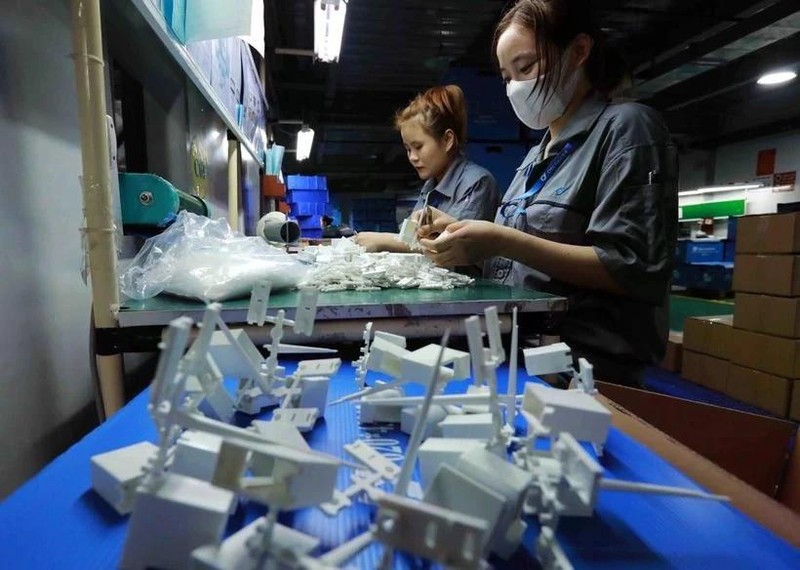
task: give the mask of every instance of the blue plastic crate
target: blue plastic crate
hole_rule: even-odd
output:
[[[677,240],[675,247],[675,264],[684,264],[687,262],[686,257],[687,246],[689,242],[688,240]]]
[[[736,242],[732,240],[726,240],[724,243],[723,261],[728,262],[733,262],[735,259]]]
[[[317,215],[313,215],[309,216],[298,217],[297,220],[299,225],[302,230],[311,229],[321,229],[321,216]]]
[[[327,190],[307,189],[295,189],[288,192],[287,198],[290,203],[301,203],[305,202],[316,203],[325,203],[329,202],[329,194]]]
[[[739,217],[729,217],[727,223],[727,239],[731,241],[735,242],[737,235],[738,221]]]
[[[724,292],[730,291],[732,287],[733,263],[722,263],[702,264],[691,265],[688,288]]]
[[[328,207],[327,203],[295,202],[290,202],[293,214],[297,216],[306,216],[323,215],[327,213]]]
[[[692,241],[688,242],[686,252],[686,261],[689,263],[698,263],[719,262],[723,261],[724,251],[724,246],[723,242],[714,240],[698,241]]]
[[[691,266],[684,264],[676,264],[673,269],[672,280],[672,285],[676,286],[689,288],[689,278],[691,271]]]

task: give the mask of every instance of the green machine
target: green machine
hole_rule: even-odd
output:
[[[122,220],[125,231],[142,232],[160,231],[174,221],[179,211],[186,210],[199,215],[208,216],[209,212],[208,207],[201,198],[183,192],[166,180],[154,174],[132,173],[119,173],[119,182]]]

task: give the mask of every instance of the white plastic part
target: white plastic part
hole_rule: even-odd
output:
[[[407,348],[407,340],[405,336],[395,334],[383,331],[376,330],[374,333],[374,338],[377,339],[379,338],[390,343],[402,348]]]
[[[484,363],[485,359],[480,320],[479,316],[472,316],[465,319],[465,328],[467,335],[469,349],[472,363],[474,384],[478,386],[484,385],[486,381],[486,373]]]
[[[299,380],[301,386],[301,390],[297,406],[299,408],[312,409],[316,409],[318,418],[324,417],[326,409],[330,378],[325,375],[320,377],[306,377]]]
[[[595,386],[593,367],[585,358],[579,358],[579,370],[573,376],[574,388],[580,389],[589,394],[593,395],[597,393]],[[573,388],[572,383],[569,388]]]
[[[500,329],[500,322],[497,306],[486,307],[484,311],[486,322],[486,327],[489,340],[489,345],[492,357],[497,364],[502,363],[505,359],[505,352],[503,347]]]
[[[366,365],[368,370],[383,372],[394,378],[401,378],[403,371],[403,357],[409,354],[408,350],[384,339],[377,336],[372,343]]]
[[[490,413],[491,411],[490,405],[491,393],[489,386],[487,385],[478,386],[473,384],[467,387],[466,395],[471,396],[481,396],[483,401],[480,403],[476,402],[470,403],[465,402],[463,406],[463,411],[466,413],[473,414]]]
[[[602,468],[581,446],[572,434],[562,432],[557,439],[553,442],[552,455],[559,463],[561,470],[561,479],[567,484],[558,486],[557,500],[563,505],[562,515],[575,516],[591,516],[594,512],[600,485],[602,473]]]
[[[179,474],[210,482],[216,467],[217,458],[222,442],[222,438],[216,435],[192,430],[187,430],[181,434],[176,443],[170,472]]]
[[[504,501],[503,511],[490,539],[489,547],[492,552],[505,559],[511,556],[520,545],[526,524],[521,520],[522,508],[526,494],[533,481],[533,475],[499,457],[487,449],[475,449],[464,453],[453,467],[454,470],[476,481],[485,488],[489,489],[503,497]],[[469,501],[468,496],[462,500]]]
[[[359,424],[400,423],[402,406],[371,405],[372,398],[384,401],[388,399],[399,398],[403,396],[402,390],[397,387],[393,387],[380,391],[373,395],[364,396],[360,403]]]
[[[301,377],[312,376],[330,376],[334,375],[339,371],[341,364],[341,359],[336,358],[330,359],[321,359],[300,361],[296,370],[293,376]]]
[[[518,321],[518,312],[517,307],[514,307],[512,313],[512,328],[507,390],[506,403],[506,422],[512,429],[516,422],[517,413],[516,404],[516,399],[518,368],[518,354],[519,350],[518,345],[519,330]]]
[[[222,444],[213,480],[213,484],[263,504],[282,510],[292,510],[320,504],[331,500],[335,486],[337,471],[341,463],[336,458],[319,453],[309,453],[274,444],[255,444],[246,441],[226,440]],[[250,457],[257,458],[258,464],[264,469],[248,477],[248,461]],[[256,462],[250,462],[251,468]]]
[[[406,355],[402,359],[402,378],[407,381],[412,381],[425,384],[428,378],[432,376],[432,367],[438,356],[441,346],[436,344],[429,344]],[[462,351],[446,348],[442,360],[440,377],[438,381],[460,380],[470,378],[470,354]]]
[[[395,548],[438,563],[446,567],[463,569],[467,570],[480,568],[482,564],[482,548],[487,530],[485,521],[443,508],[395,495],[382,495],[377,501],[380,508],[376,518],[375,537],[389,548]]]
[[[243,329],[236,329],[229,331],[238,347],[232,344],[224,331],[214,331],[209,347],[209,352],[223,376],[244,379],[252,379],[255,371],[259,370],[264,359],[256,346]]]
[[[398,236],[398,239],[412,249],[414,249],[417,244],[417,233],[420,226],[418,222],[411,218],[406,218],[402,222]]]
[[[376,471],[367,471],[361,470],[352,472],[351,477],[352,483],[344,491],[335,490],[331,501],[326,502],[319,505],[320,510],[329,516],[334,517],[342,510],[352,505],[354,498],[362,492],[366,494],[369,499],[373,501],[377,498],[379,491],[377,485],[384,480],[381,474]]]
[[[338,568],[354,557],[365,548],[374,542],[375,538],[372,529],[363,533],[340,545],[321,556],[318,559],[321,563],[330,565]]]
[[[611,423],[611,413],[591,395],[579,390],[560,390],[534,383],[527,383],[522,405],[523,413],[528,421],[534,420],[540,426],[549,432],[552,438],[563,432],[571,434],[579,441],[590,442],[600,446],[605,444]]]
[[[365,465],[371,470],[378,473],[385,479],[392,482],[396,481],[400,473],[400,467],[372,447],[365,440],[358,440],[352,443],[346,444],[342,447],[346,452]]]
[[[573,567],[557,540],[555,536],[555,531],[548,527],[543,527],[536,541],[536,556],[540,563],[543,570],[573,570]]]
[[[167,474],[154,492],[138,492],[135,501],[135,508],[130,519],[120,567],[125,570],[144,570],[148,568],[184,568],[196,548],[211,543],[217,543],[221,538],[235,496],[230,492],[197,479],[176,474]]]
[[[289,423],[258,420],[254,420],[251,424],[251,429],[260,435],[266,442],[278,444],[302,451],[311,451],[310,447],[297,428]]]
[[[487,413],[490,396],[488,387],[481,387],[469,386],[467,394],[443,394],[435,395],[432,399],[432,404],[448,407],[448,413],[463,413],[466,409],[473,413]],[[404,396],[386,397],[387,392],[380,392],[371,396],[365,397],[361,402],[367,401],[374,407],[405,407],[422,405],[423,396]],[[514,398],[516,403],[522,403],[523,396],[519,395]],[[463,406],[463,410],[455,406]]]
[[[484,520],[487,527],[486,542],[482,545],[485,555],[489,553],[489,539],[495,532],[499,521],[506,507],[506,500],[503,496],[447,464],[443,464],[439,469],[428,487],[424,496],[424,502],[449,509]]]
[[[311,430],[320,416],[318,408],[285,408],[274,410],[272,417],[272,421],[277,422],[285,422],[295,427],[301,432],[307,432]]]
[[[535,376],[572,371],[573,367],[571,349],[567,344],[562,342],[539,347],[523,349],[523,353],[527,375]]]
[[[246,320],[248,324],[254,324],[260,327],[266,322],[266,318],[268,303],[271,291],[271,283],[268,281],[258,281],[253,285]]]
[[[425,425],[423,430],[422,439],[425,440],[430,437],[437,437],[441,434],[438,425],[447,415],[446,410],[441,406],[434,405],[431,408],[425,421]],[[418,416],[420,411],[420,407],[416,406],[402,408],[401,415],[400,429],[404,433],[411,435]]]
[[[223,381],[223,376],[210,354],[206,354],[206,368],[200,371],[199,375],[195,377],[199,384],[199,388],[203,395],[198,405],[198,409],[207,416],[227,423],[231,421],[236,411],[234,399],[225,388]],[[187,390],[190,383],[187,382]]]
[[[255,568],[259,567],[258,551],[250,545],[259,539],[260,527],[265,524],[263,517],[247,525],[223,541],[218,547],[214,545],[207,545],[197,549],[192,553],[191,568],[198,570],[235,570]],[[320,540],[280,524],[275,524],[272,530],[271,543],[271,553],[279,559],[281,552],[290,552],[292,558],[301,559],[319,546]],[[296,566],[301,569],[306,566]],[[279,566],[283,568],[292,566]]]
[[[93,490],[98,494],[121,515],[131,513],[133,506],[133,501],[137,487],[143,476],[143,469],[155,455],[157,448],[154,444],[146,441],[112,451],[96,455],[91,458],[91,477]]]
[[[482,413],[478,414],[449,415],[438,425],[443,438],[468,438],[482,440],[487,440],[493,437],[494,433],[494,427],[492,413]]]
[[[317,304],[319,290],[312,288],[305,287],[299,289],[299,297],[295,315],[293,329],[295,333],[309,336],[313,333],[313,328],[316,316]]]
[[[723,502],[730,502],[731,498],[727,496],[711,494],[692,489],[626,481],[607,479],[601,479],[599,485],[600,489],[611,491],[618,491],[679,497],[692,498]]]
[[[421,482],[424,487],[429,487],[441,465],[454,465],[465,452],[482,447],[484,443],[476,439],[433,437],[425,440],[419,448],[418,457]]]

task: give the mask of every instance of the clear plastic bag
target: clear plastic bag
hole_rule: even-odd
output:
[[[176,220],[166,231],[148,240],[120,277],[121,293],[129,298],[141,300],[153,297],[163,292],[210,302],[247,296],[257,280],[270,280],[273,290],[295,287],[306,274],[307,266],[281,249],[270,246],[260,237],[247,237],[237,231],[233,231],[224,219],[212,219],[181,211]]]

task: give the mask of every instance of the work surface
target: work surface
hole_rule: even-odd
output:
[[[564,298],[525,288],[513,288],[487,280],[479,279],[473,285],[449,290],[389,289],[371,292],[345,291],[319,293],[316,321],[394,318],[416,318],[463,317],[481,313],[487,306],[497,306],[500,313],[509,313],[515,305],[520,313],[564,311],[567,303]],[[163,295],[143,301],[126,300],[120,309],[118,316],[121,327],[136,326],[165,325],[178,316],[186,315],[199,320],[205,309],[205,303]],[[297,291],[279,291],[270,295],[269,312],[285,308],[287,318],[293,318],[298,296]],[[227,323],[245,323],[249,298],[223,302],[222,316]]]
[[[800,552],[726,504],[698,500],[601,491],[595,516],[587,519],[562,519],[557,534],[575,568],[770,568],[800,568]],[[90,456],[144,440],[155,441],[155,428],[146,413],[146,393],[138,396],[117,414],[44,469],[0,506],[0,568],[81,568],[114,568],[119,560],[127,526],[127,518],[119,516],[90,489]],[[641,445],[612,428],[602,462],[606,477],[696,488],[691,481]],[[341,444],[368,437],[376,449],[400,460],[407,437],[395,429],[361,429],[356,422],[357,407],[349,404],[327,408],[326,417],[308,437],[312,447],[345,458]],[[375,507],[357,502],[333,520],[314,508],[281,517],[281,522],[322,539],[323,552],[365,530]],[[353,368],[345,364],[331,383],[330,399],[354,391]],[[265,511],[254,504],[239,508],[231,520],[228,531],[234,531]],[[373,545],[352,562],[352,568],[375,569],[382,550]],[[538,567],[527,552],[521,551],[510,562],[492,560],[494,567],[520,569]],[[397,568],[420,568],[416,562],[398,557]],[[340,470],[338,488],[347,487],[349,472]],[[530,525],[524,544],[530,545],[536,533],[535,524]],[[447,391],[464,391],[464,382],[451,385]],[[505,370],[498,371],[500,388],[505,384]],[[244,426],[250,419],[241,416],[240,423]]]

